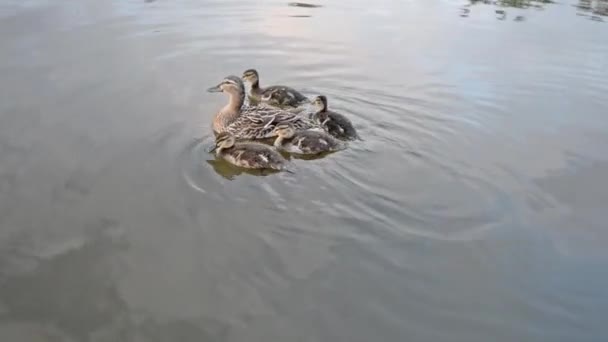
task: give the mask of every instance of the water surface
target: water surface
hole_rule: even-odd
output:
[[[311,6],[289,5],[287,1],[143,1],[80,1],[10,0],[0,3],[0,339],[4,341],[464,341],[606,341],[608,308],[608,233],[605,216],[608,205],[608,105],[608,34],[606,1],[316,1]],[[284,83],[311,95],[327,94],[332,109],[349,115],[365,141],[351,143],[348,150],[315,160],[293,160],[297,173],[261,176],[240,171],[204,152],[211,137],[210,120],[227,98],[203,91],[227,76],[254,67],[260,71],[262,84]]]

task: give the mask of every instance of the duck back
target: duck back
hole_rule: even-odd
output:
[[[236,143],[233,147],[223,153],[223,158],[229,162],[240,167],[252,169],[268,169],[283,170],[285,167],[287,162],[280,153],[273,149],[269,146],[264,144],[252,142]]]

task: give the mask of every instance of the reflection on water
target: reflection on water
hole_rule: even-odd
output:
[[[287,4],[289,5],[288,6],[294,7],[313,8],[319,8],[323,6],[319,5],[310,3],[296,2],[291,2]]]
[[[551,0],[490,0],[469,0],[471,5],[480,4],[491,4],[505,7],[524,8],[543,8],[547,4],[552,4],[555,2]]]
[[[565,5],[551,0],[469,0],[468,3],[461,7],[460,17],[469,17],[471,14],[471,6],[480,4],[487,5],[492,5],[505,9],[496,9],[495,12],[497,20],[505,20],[509,19],[509,8],[518,9],[533,9],[542,10],[549,5]],[[592,20],[597,21],[603,21],[602,16],[608,16],[608,0],[578,0],[578,4],[573,5],[580,10],[578,15],[587,17]],[[521,22],[525,20],[525,16],[518,11],[512,16],[513,20]]]
[[[112,324],[115,319],[120,319],[120,315],[126,313],[125,304],[115,286],[116,267],[117,257],[113,254],[119,252],[122,247],[106,238],[101,238],[96,241],[79,241],[52,252],[52,255],[42,257],[29,253],[27,244],[15,241],[11,243],[12,247],[23,251],[17,259],[14,255],[5,256],[13,259],[11,273],[0,286],[0,299],[6,311],[3,321],[9,324],[22,321],[49,324],[70,335],[74,341],[82,341],[91,333]],[[114,224],[111,222],[101,222],[102,226]],[[24,270],[17,265],[26,265]],[[1,340],[13,340],[7,337]],[[45,330],[43,325],[40,330]]]
[[[241,341],[434,341],[439,342],[604,341],[608,302],[606,206],[608,195],[607,44],[603,24],[581,18],[605,18],[606,1],[424,1],[309,1],[323,7],[291,6],[288,1],[196,0],[156,1],[5,1],[0,2],[0,341],[54,342]],[[237,169],[205,151],[213,139],[209,121],[226,100],[203,91],[226,75],[253,67],[263,71],[267,84],[287,84],[308,94],[326,94],[333,109],[350,117],[365,140],[353,142],[347,150],[312,160],[292,159],[296,172],[266,175]]]
[[[579,15],[587,17],[592,20],[597,21],[604,21],[603,17],[608,16],[608,0],[579,0],[579,2],[576,6],[579,11]]]
[[[0,337],[2,341],[159,341],[216,341],[220,335],[225,333],[226,327],[211,320],[205,320],[194,323],[184,320],[174,320],[159,322],[144,312],[133,312],[123,298],[117,284],[119,277],[129,269],[121,257],[130,247],[120,231],[120,223],[112,220],[104,219],[87,227],[90,237],[53,247],[44,252],[32,242],[22,239],[11,240],[8,245],[12,251],[2,251],[2,267],[4,280],[0,285]]]
[[[207,163],[213,167],[214,171],[223,177],[229,180],[234,180],[238,176],[243,174],[247,174],[257,176],[266,176],[279,173],[278,171],[267,169],[260,170],[254,169],[246,169],[237,167],[229,163],[222,159],[216,159],[212,160],[207,160]]]
[[[554,4],[555,2],[551,0],[469,0],[468,6],[479,4],[492,5],[503,7],[507,7],[523,9],[531,9],[529,8],[538,9],[544,9],[546,5],[550,4]]]
[[[477,4],[492,5],[503,8],[526,9],[535,9],[540,10],[544,9],[546,5],[555,3],[551,0],[469,0],[469,3],[465,4],[461,9],[461,17],[467,17],[470,15],[471,11],[470,7]],[[507,20],[509,17],[507,9],[495,9],[496,19],[501,20]],[[520,22],[525,20],[525,16],[520,14],[519,13],[513,16],[513,20]]]

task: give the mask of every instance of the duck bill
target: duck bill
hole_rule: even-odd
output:
[[[221,89],[219,84],[215,86],[207,89],[207,92],[214,93],[218,92],[222,92],[222,89]]]
[[[208,153],[211,153],[216,151],[218,147],[217,145],[209,146],[211,147],[207,149]]]

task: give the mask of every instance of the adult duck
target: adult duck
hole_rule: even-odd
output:
[[[229,95],[228,103],[215,115],[212,125],[213,131],[217,134],[226,132],[238,139],[261,139],[270,138],[276,136],[275,127],[280,124],[288,124],[296,129],[317,129],[322,130],[320,124],[309,118],[281,109],[266,107],[256,107],[244,106],[245,92],[244,86],[242,80],[236,76],[227,76],[217,85],[208,89],[209,92],[223,92]]]

